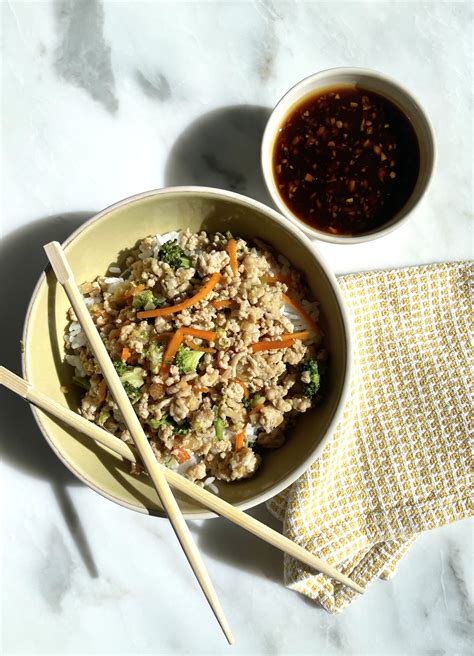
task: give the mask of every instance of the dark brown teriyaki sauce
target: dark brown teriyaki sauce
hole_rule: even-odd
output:
[[[405,204],[413,191],[418,177],[420,160],[418,140],[410,121],[396,105],[379,94],[351,86],[329,88],[307,97],[288,114],[281,126],[276,138],[273,151],[273,171],[282,201],[298,218],[313,227],[333,234],[354,235],[369,231],[389,221]]]

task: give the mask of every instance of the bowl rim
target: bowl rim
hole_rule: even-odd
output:
[[[296,224],[308,236],[326,242],[342,245],[358,244],[380,238],[390,233],[405,223],[410,218],[425,196],[431,184],[437,161],[437,149],[434,129],[431,120],[416,96],[397,80],[376,70],[362,67],[334,67],[322,70],[304,77],[289,88],[280,98],[273,108],[271,113],[267,120],[262,138],[260,152],[261,168],[267,189],[279,212]],[[369,232],[358,235],[333,235],[309,226],[288,208],[281,198],[275,186],[272,174],[271,158],[269,154],[271,143],[275,133],[275,129],[270,130],[270,124],[281,111],[280,123],[293,105],[312,92],[310,88],[294,97],[293,103],[282,113],[282,107],[288,97],[310,82],[314,82],[313,91],[319,87],[323,88],[325,83],[317,84],[319,79],[328,75],[340,76],[349,75],[357,75],[371,77],[395,88],[408,98],[416,109],[426,129],[426,141],[428,145],[429,156],[426,167],[426,180],[413,206],[392,223]],[[326,85],[332,86],[335,82]],[[420,138],[417,131],[417,138]]]
[[[352,369],[353,346],[349,316],[336,277],[329,267],[325,259],[316,246],[293,222],[275,210],[258,201],[238,193],[211,187],[191,185],[157,188],[130,196],[108,206],[83,223],[63,241],[62,246],[66,249],[82,232],[114,210],[149,197],[178,194],[200,194],[223,197],[262,212],[292,232],[312,254],[318,262],[331,287],[340,310],[344,335],[346,363],[343,382],[338,405],[321,441],[305,460],[288,476],[270,489],[246,501],[232,505],[242,511],[252,508],[275,496],[296,481],[320,455],[322,450],[332,436],[348,399]],[[29,404],[36,422],[45,439],[56,455],[71,472],[89,488],[119,505],[143,514],[165,517],[163,513],[129,503],[98,487],[78,471],[71,462],[64,457],[49,437],[48,432],[42,424],[41,411],[32,404]],[[27,346],[28,342],[30,317],[41,286],[46,280],[47,265],[39,277],[32,294],[25,317],[22,334],[22,340],[25,347],[21,357],[22,373],[27,381],[30,365]],[[206,519],[219,516],[210,511],[193,513],[183,512],[184,519]]]

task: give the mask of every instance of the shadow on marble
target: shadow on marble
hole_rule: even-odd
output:
[[[8,322],[3,321],[0,345],[0,363],[21,376],[21,340],[24,320],[31,295],[39,277],[48,261],[41,245],[53,240],[62,241],[95,212],[77,212],[53,216],[33,222],[15,231],[3,238],[0,249],[0,268],[2,279],[8,282],[14,276],[14,284],[5,284],[2,293],[3,306],[8,309]],[[0,392],[0,427],[1,439],[0,450],[3,461],[32,477],[43,479],[50,483],[62,515],[90,576],[97,577],[98,573],[85,533],[67,488],[74,485],[83,485],[57,458],[44,439],[29,409],[23,400],[3,388]]]
[[[4,285],[2,296],[3,307],[8,308],[8,322],[3,321],[0,345],[0,361],[4,366],[21,375],[21,340],[24,321],[31,295],[39,277],[48,262],[42,246],[53,239],[62,241],[87,219],[91,216],[92,212],[78,212],[54,216],[38,220],[15,231],[3,238],[0,250],[0,267],[2,279],[8,281],[14,276],[14,284]],[[46,443],[24,401],[5,390],[0,391],[0,422],[2,438],[1,448],[2,456],[8,463],[32,476],[72,484],[81,484],[57,458]]]
[[[283,583],[283,553],[279,550],[236,525],[222,518],[207,520],[201,523],[190,522],[189,527],[195,537],[200,550],[214,559],[231,565],[238,569],[273,581],[279,584]],[[271,515],[264,504],[245,512],[279,532],[281,532],[281,523]]]
[[[170,152],[165,169],[165,186],[188,185],[199,185],[216,187],[244,194],[271,206],[272,200],[266,188],[260,166],[260,145],[266,123],[271,112],[271,108],[249,105],[236,105],[217,109],[201,116],[188,126],[178,138]]]

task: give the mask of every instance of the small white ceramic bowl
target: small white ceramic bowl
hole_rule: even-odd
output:
[[[309,236],[325,241],[340,244],[354,244],[374,239],[387,234],[407,220],[426,192],[435,166],[436,152],[433,128],[428,117],[420,105],[410,93],[398,83],[377,72],[360,68],[334,68],[317,73],[302,80],[289,90],[276,105],[267,123],[263,137],[261,151],[261,163],[266,184],[274,202],[280,212],[294,222]],[[372,230],[355,235],[334,235],[309,226],[290,210],[283,200],[279,192],[273,171],[273,152],[276,137],[282,124],[295,105],[299,105],[303,99],[319,90],[341,85],[353,85],[379,94],[393,102],[409,119],[417,136],[420,152],[420,168],[418,178],[414,189],[406,204],[394,216],[391,220]]]

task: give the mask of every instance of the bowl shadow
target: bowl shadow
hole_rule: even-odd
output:
[[[189,522],[189,526],[201,550],[216,560],[233,566],[240,571],[244,571],[266,578],[279,584],[283,584],[283,553],[271,545],[235,524],[223,518],[217,520],[204,520],[203,523]],[[281,522],[271,515],[264,503],[244,512],[281,533]]]
[[[53,240],[62,241],[95,213],[91,211],[60,214],[38,220],[12,232],[2,239],[0,247],[0,270],[3,280],[11,282],[4,286],[2,296],[4,307],[8,308],[8,321],[3,320],[0,344],[0,363],[21,376],[21,341],[24,321],[33,290],[48,261],[41,245]],[[0,389],[0,451],[3,461],[27,475],[49,482],[66,526],[70,533],[85,567],[91,577],[98,577],[98,571],[85,533],[68,488],[82,484],[63,464],[55,455],[44,439],[35,421],[32,413],[23,400],[6,389]],[[21,274],[15,274],[21,264]]]
[[[168,158],[165,169],[165,186],[195,185],[216,187],[240,193],[254,198],[268,205],[273,206],[270,195],[267,191],[260,165],[260,146],[263,134],[271,109],[263,106],[237,105],[219,108],[201,116],[188,126],[174,144]]]

